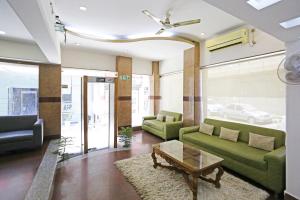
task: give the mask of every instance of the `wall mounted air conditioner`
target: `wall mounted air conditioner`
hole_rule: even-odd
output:
[[[206,41],[206,49],[207,47],[209,51],[214,51],[219,49],[228,47],[233,45],[240,44],[244,44],[249,42],[249,30],[245,28],[237,30],[236,30],[226,34],[222,35],[219,36]]]

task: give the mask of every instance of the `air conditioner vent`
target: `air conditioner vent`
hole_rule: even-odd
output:
[[[206,47],[207,47],[209,51],[214,51],[219,49],[228,47],[233,45],[240,44],[244,44],[249,42],[249,30],[245,28],[243,29],[236,30],[231,32],[217,37],[206,41]]]

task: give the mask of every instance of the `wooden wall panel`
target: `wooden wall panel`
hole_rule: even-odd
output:
[[[120,56],[117,56],[116,65],[116,70],[118,73],[118,79],[116,82],[116,87],[117,87],[116,91],[117,111],[116,109],[117,117],[116,119],[117,123],[117,127],[127,126],[131,126],[132,118],[131,113],[132,115],[132,103],[131,99],[132,93],[132,58]],[[129,80],[121,80],[123,79],[119,78],[125,75],[130,77]]]
[[[200,52],[199,45],[198,43],[195,47],[188,49],[184,51],[184,67],[183,90],[183,120],[184,126],[191,126],[199,123],[200,121],[200,97],[199,70]]]
[[[152,71],[151,84],[150,91],[151,89],[150,103],[151,101],[150,105],[151,105],[153,109],[154,115],[156,115],[159,113],[160,109],[160,102],[161,98],[160,93],[160,83],[159,66],[159,61],[153,61],[152,64]]]
[[[195,53],[194,66],[194,118],[195,124],[199,124],[201,119],[201,86],[199,69],[200,63],[200,47],[198,42],[195,46],[195,50],[194,55]]]
[[[44,120],[44,137],[60,137],[61,133],[61,65],[44,64],[40,64],[39,67],[39,117]]]

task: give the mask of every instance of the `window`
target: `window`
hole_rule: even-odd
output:
[[[132,126],[141,126],[142,124],[142,118],[145,116],[150,115],[150,98],[149,100],[150,92],[150,76],[146,75],[133,75],[132,78]]]
[[[283,54],[274,56],[250,60],[232,64],[226,64],[216,67],[206,68],[201,70],[203,89],[202,88],[203,106],[203,116],[205,117],[222,119],[252,124],[265,127],[285,130],[285,85],[278,80],[276,72],[278,65],[283,58]]]
[[[0,72],[1,76],[0,81],[0,116],[17,115],[36,115],[38,112],[38,67],[31,65],[14,64],[8,63],[0,63]]]

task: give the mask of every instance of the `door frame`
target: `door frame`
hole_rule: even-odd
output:
[[[108,83],[113,84],[115,92],[116,90],[116,77],[101,77],[87,76],[83,76],[82,79],[82,111],[83,131],[83,150],[84,154],[88,153],[88,83],[96,82],[103,83]],[[114,143],[113,146],[115,147],[117,146],[116,142],[118,141],[115,138],[116,138],[117,134],[116,130],[114,130]],[[113,102],[114,108],[114,112],[116,111],[116,104],[117,103]],[[112,120],[115,124],[116,122],[116,115],[114,114],[114,120]],[[109,128],[110,129],[112,125],[110,119]],[[110,90],[110,95],[114,95],[113,94]],[[116,98],[114,96],[114,102]]]

